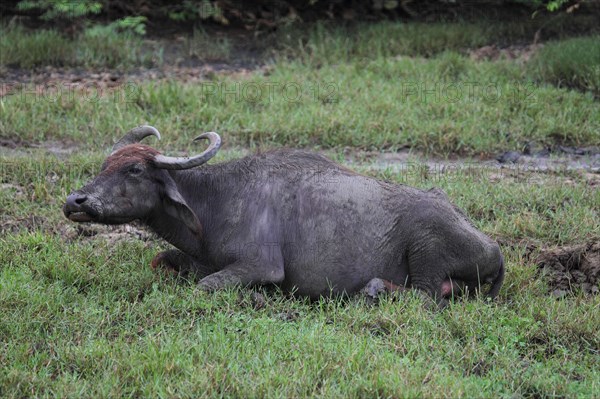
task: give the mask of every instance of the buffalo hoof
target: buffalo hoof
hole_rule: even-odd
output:
[[[377,278],[373,278],[361,289],[360,294],[366,298],[368,302],[373,303],[384,293],[395,293],[405,291],[406,289],[405,287],[396,285],[390,281]]]
[[[380,294],[387,291],[385,284],[383,280],[379,278],[375,278],[371,280],[361,289],[360,294],[372,300],[379,298]]]
[[[378,278],[373,278],[360,290],[359,294],[363,296],[369,304],[375,304],[380,297],[386,293],[390,293],[395,294],[409,290],[405,286],[397,285],[390,281]],[[424,291],[417,289],[412,291],[423,300],[423,305],[426,310],[433,311],[443,310],[449,305],[449,301],[445,298],[435,299]]]
[[[150,264],[150,267],[154,270],[159,270],[164,272],[168,275],[173,275],[175,276],[179,274],[179,268],[173,265],[169,260],[169,252],[159,252],[153,259]]]

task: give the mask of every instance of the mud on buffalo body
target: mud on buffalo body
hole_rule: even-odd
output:
[[[205,133],[196,138],[209,140],[209,148],[194,157],[168,157],[139,141],[150,135],[160,138],[159,132],[152,126],[141,126],[131,130],[114,146],[101,171],[91,182],[68,196],[64,208],[65,215],[72,221],[118,224],[139,220],[176,248],[157,255],[151,265],[198,275],[201,289],[212,290],[234,285],[279,284],[283,289],[314,298],[325,295],[363,291],[369,295],[408,288],[418,288],[441,303],[448,297],[489,284],[488,297],[497,297],[504,278],[504,263],[498,244],[474,227],[463,212],[452,204],[443,191],[436,189],[426,191],[403,185],[393,184],[358,174],[314,153],[295,150],[277,150],[218,164],[206,164],[217,152],[221,144],[220,138],[215,132]]]

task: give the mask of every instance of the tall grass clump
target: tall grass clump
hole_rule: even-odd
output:
[[[0,25],[0,65],[5,65],[16,66],[24,68],[29,68],[41,65],[62,65],[72,58],[72,44],[69,40],[53,30],[40,30],[33,32],[26,32],[21,26],[4,26]]]
[[[78,41],[80,43],[74,45],[74,64],[92,67],[108,67],[112,68],[119,67],[137,66],[141,65],[146,66],[150,66],[160,61],[160,51],[157,52],[142,48],[143,42],[141,38],[130,32],[117,32],[112,26],[96,26],[86,30],[81,34]]]
[[[304,61],[323,62],[333,63],[350,61],[358,58],[373,59],[380,57],[391,57],[400,55],[428,57],[444,51],[457,50],[485,45],[492,39],[485,25],[470,23],[465,24],[451,23],[440,23],[434,24],[418,23],[384,22],[375,24],[360,24],[349,27],[332,26],[321,23],[315,24],[312,28],[299,32],[293,28],[283,34],[280,43],[284,49],[283,54],[293,58],[299,58]]]
[[[117,31],[110,26],[96,26],[85,30],[74,38],[69,38],[54,30],[44,30],[28,31],[20,26],[0,26],[0,65],[27,68],[32,68],[42,66],[71,67],[97,67],[124,68],[143,65],[148,66],[156,62],[160,57],[160,51],[144,51],[142,39],[130,33]]]
[[[231,59],[232,44],[228,37],[220,37],[215,35],[211,36],[204,30],[195,28],[191,36],[184,39],[184,50],[187,56],[205,60],[223,60],[227,61]]]
[[[562,41],[549,43],[539,51],[529,65],[530,74],[535,79],[556,85],[590,91],[596,96],[600,96],[600,35],[596,36],[575,38]]]

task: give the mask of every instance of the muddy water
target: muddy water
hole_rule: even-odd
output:
[[[389,170],[393,172],[401,172],[409,170],[414,167],[427,167],[431,172],[450,173],[454,171],[485,170],[493,170],[508,169],[526,172],[555,172],[581,170],[593,173],[600,173],[600,150],[577,149],[571,153],[563,152],[544,155],[528,155],[512,151],[502,154],[496,159],[489,159],[485,160],[465,158],[453,158],[449,159],[426,157],[408,150],[394,153],[375,153],[363,154],[362,158],[355,155],[346,156],[348,165],[360,165],[367,161],[369,169],[382,170]]]

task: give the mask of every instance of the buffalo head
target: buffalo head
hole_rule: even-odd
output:
[[[155,149],[139,143],[143,138],[153,135],[160,139],[159,131],[151,126],[139,126],[130,131],[114,145],[112,152],[102,166],[101,172],[88,184],[68,196],[63,209],[66,217],[75,222],[96,222],[106,224],[122,224],[138,219],[144,220],[152,216],[153,212],[165,212],[178,219],[196,234],[200,234],[200,225],[198,219],[179,192],[169,171],[187,169],[202,165],[215,155],[221,144],[220,136],[213,132],[204,133],[193,140],[208,139],[210,143],[209,147],[201,154],[191,157],[170,157],[162,155]]]

